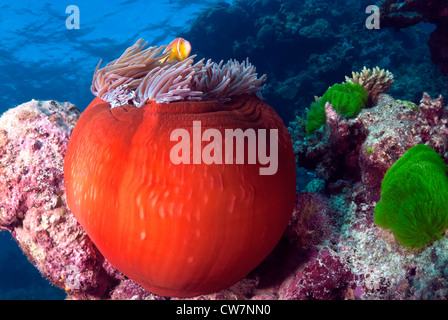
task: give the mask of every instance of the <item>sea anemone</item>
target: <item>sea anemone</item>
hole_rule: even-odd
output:
[[[121,57],[108,64],[100,70],[101,60],[95,71],[91,90],[94,95],[109,103],[114,107],[129,104],[139,107],[149,100],[154,100],[158,103],[167,103],[177,101],[193,100],[197,101],[204,100],[229,101],[234,96],[261,92],[264,88],[263,83],[266,79],[266,75],[257,78],[256,68],[247,60],[241,63],[235,60],[229,60],[226,64],[222,61],[218,64],[209,60],[204,64],[203,59],[194,64],[195,54],[181,61],[166,61],[167,54],[163,52],[167,46],[145,48],[147,43],[140,38],[136,43],[125,51]]]
[[[168,62],[163,47],[144,48],[146,44],[140,40],[118,59],[95,71],[91,91],[97,96],[81,115],[70,138],[64,163],[64,173],[68,207],[107,260],[116,268],[149,291],[164,296],[187,297],[219,291],[238,282],[259,264],[273,249],[283,234],[291,217],[295,200],[295,162],[291,140],[287,130],[277,113],[259,98],[265,76],[258,78],[254,67],[247,61],[240,63],[231,60],[227,63],[193,62],[194,55],[181,61]],[[185,142],[189,146],[191,140],[194,148],[173,152],[176,146]],[[211,155],[208,159],[219,159],[216,155],[224,155],[225,161],[205,161],[203,154]],[[238,160],[253,159],[254,146],[259,153],[255,162]],[[244,151],[232,142],[238,139],[245,144]],[[172,156],[181,154],[186,161],[173,161]],[[276,168],[271,174],[262,174],[262,169]],[[241,134],[227,140],[228,131]]]

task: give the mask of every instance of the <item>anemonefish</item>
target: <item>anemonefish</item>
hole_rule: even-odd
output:
[[[182,38],[177,38],[171,42],[165,50],[164,53],[169,52],[170,52],[170,56],[161,60],[161,62],[170,61],[181,61],[187,58],[190,54],[191,50],[191,46],[189,42]]]

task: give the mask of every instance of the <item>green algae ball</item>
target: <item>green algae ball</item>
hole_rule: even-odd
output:
[[[326,124],[326,123],[325,103],[323,107],[322,107],[319,102],[315,102],[310,105],[310,108],[307,114],[306,131],[307,136],[311,135],[323,125]]]
[[[386,173],[381,186],[381,201],[375,206],[374,219],[376,224],[385,229],[390,229],[399,243],[409,248],[422,248],[443,237],[443,233],[448,227],[448,180],[446,176],[447,167],[441,156],[431,148],[421,144],[409,149]]]
[[[312,103],[307,113],[307,118],[306,131],[307,135],[311,135],[319,128],[326,123],[325,107],[326,101],[333,105],[334,110],[340,115],[346,117],[356,117],[363,108],[364,108],[368,98],[368,93],[360,84],[348,82],[346,83],[332,85],[317,102]]]

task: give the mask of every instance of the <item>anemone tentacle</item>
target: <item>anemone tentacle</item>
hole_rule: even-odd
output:
[[[148,45],[143,39],[139,39],[134,45],[125,50],[121,57],[107,64],[104,68],[100,68],[101,60],[94,73],[91,90],[94,95],[110,103],[112,107],[128,104],[132,104],[139,107],[149,100],[154,100],[158,103],[169,103],[177,101],[194,100],[213,100],[223,102],[229,101],[234,96],[245,94],[257,94],[260,98],[267,75],[258,78],[255,67],[247,59],[241,63],[235,60],[229,60],[226,64],[222,61],[218,63],[208,60],[204,65],[204,59],[194,64],[195,55],[180,61],[167,61],[169,52],[165,52],[166,46],[144,48]]]

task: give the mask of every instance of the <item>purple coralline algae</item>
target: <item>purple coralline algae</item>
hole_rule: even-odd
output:
[[[330,104],[326,105],[327,123],[312,136],[306,136],[304,121],[299,118],[289,126],[298,166],[315,171],[316,177],[304,190],[298,192],[296,204],[290,224],[280,242],[264,262],[237,284],[221,292],[192,298],[209,300],[236,299],[242,300],[299,299],[445,299],[448,294],[446,284],[448,277],[445,266],[448,258],[448,239],[444,238],[423,249],[412,250],[399,245],[391,232],[377,227],[373,220],[373,211],[380,198],[381,182],[385,173],[406,150],[419,143],[430,145],[448,162],[448,112],[441,97],[434,99],[425,93],[419,105],[406,101],[396,100],[387,94],[379,94],[377,105],[363,110],[356,118],[348,119],[339,116]],[[66,205],[63,175],[63,159],[70,134],[80,114],[79,110],[70,103],[32,100],[6,112],[0,119],[0,226],[4,232],[10,232],[28,258],[51,283],[65,291],[68,299],[170,299],[152,294],[127,278],[107,262],[77,222]]]
[[[28,258],[36,267],[52,284],[65,290],[70,298],[104,298],[111,287],[121,279],[119,273],[107,263],[77,222],[68,209],[65,200],[65,194],[63,170],[63,163],[66,147],[72,130],[80,114],[79,110],[72,104],[52,101],[37,101],[33,100],[4,113],[0,119],[0,198],[0,228],[10,232]]]
[[[344,260],[330,248],[324,246],[319,252],[311,257],[304,267],[299,267],[301,268],[282,284],[279,290],[279,298],[289,300],[293,299],[308,300],[326,300],[343,299],[347,294],[347,289],[353,282],[354,276],[350,268]]]
[[[298,193],[296,199],[296,203],[290,223],[285,234],[286,237],[299,248],[308,248],[322,243],[330,237],[331,233],[332,224],[330,220],[332,215],[326,199],[322,196],[316,193],[308,192]]]

